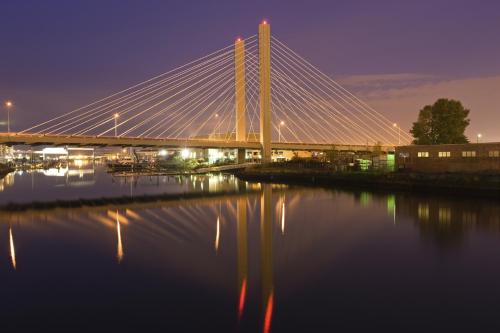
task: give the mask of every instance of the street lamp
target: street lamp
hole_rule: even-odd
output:
[[[400,134],[400,128],[397,123],[393,123],[393,127],[396,128],[397,128],[398,132],[398,144],[399,146],[401,142],[400,137],[401,137]]]
[[[477,143],[479,143],[481,138],[482,138],[482,134],[480,133],[478,133],[477,136]]]
[[[283,126],[285,124],[284,121],[282,121],[279,123],[278,130],[279,138],[279,142],[281,142],[281,126]]]
[[[7,110],[7,131],[10,135],[10,109],[12,108],[13,104],[11,101],[6,101],[5,106]]]
[[[115,137],[117,137],[117,121],[119,117],[119,115],[120,114],[116,113],[114,115],[114,125]]]

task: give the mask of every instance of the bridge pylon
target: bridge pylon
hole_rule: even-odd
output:
[[[271,162],[271,80],[271,63],[270,40],[271,33],[270,26],[265,20],[259,26],[259,66],[260,88],[260,142],[262,147],[262,151],[261,155],[262,159],[262,163],[267,163]]]
[[[238,37],[235,42],[234,52],[235,66],[235,109],[236,113],[235,117],[236,121],[236,141],[241,142],[247,142],[246,117],[246,90],[245,67],[245,41]],[[238,163],[245,163],[246,154],[246,150],[239,148],[237,156]]]

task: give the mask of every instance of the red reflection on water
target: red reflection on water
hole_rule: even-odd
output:
[[[239,303],[238,319],[240,319],[243,313],[245,303],[246,293],[246,287],[247,283],[246,279],[244,279],[242,285],[240,292]]]
[[[269,297],[267,302],[264,320],[264,324],[263,331],[264,333],[268,333],[270,332],[271,322],[272,320],[273,306],[274,292],[272,291]]]

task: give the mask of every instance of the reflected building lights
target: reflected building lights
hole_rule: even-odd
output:
[[[15,270],[17,267],[15,251],[14,241],[13,238],[12,229],[10,226],[9,230],[9,234],[10,250],[10,254],[12,265],[12,266]]]
[[[124,253],[123,254],[123,249],[121,235],[121,228],[120,226],[119,213],[117,209],[116,214],[116,221],[117,241],[117,255],[118,263],[121,263]]]
[[[220,218],[218,215],[217,220],[216,227],[215,244],[215,251],[217,254],[219,246],[220,228]]]
[[[281,227],[282,235],[284,235],[285,229],[285,199],[284,195],[282,201],[281,218]]]

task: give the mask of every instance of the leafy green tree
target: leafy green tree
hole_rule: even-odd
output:
[[[460,101],[448,99],[438,99],[434,104],[425,106],[419,113],[418,120],[414,122],[411,132],[414,138],[414,144],[420,145],[431,144],[452,144],[467,143],[468,140],[464,133],[466,128],[470,122],[468,116],[470,111],[464,108]]]

